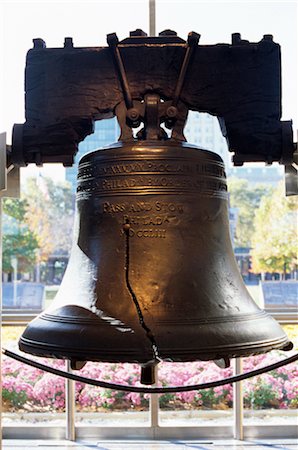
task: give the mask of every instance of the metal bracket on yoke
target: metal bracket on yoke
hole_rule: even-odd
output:
[[[189,33],[186,45],[186,50],[174,94],[172,99],[167,101],[161,101],[160,96],[154,93],[147,93],[142,101],[133,100],[130,90],[128,81],[124,65],[118,45],[119,41],[117,35],[114,33],[107,35],[107,43],[112,51],[114,62],[123,94],[124,101],[117,106],[115,111],[121,130],[121,134],[119,140],[124,141],[133,139],[131,128],[138,128],[142,122],[145,127],[138,132],[137,137],[140,140],[163,140],[168,139],[167,133],[159,125],[164,122],[166,128],[173,130],[171,138],[180,141],[185,141],[183,130],[186,122],[188,111],[185,105],[180,102],[180,96],[193,51],[198,44],[200,37],[198,33],[193,32]]]

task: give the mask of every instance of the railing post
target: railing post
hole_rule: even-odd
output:
[[[66,384],[65,394],[66,416],[66,439],[71,441],[75,441],[75,381],[67,379],[65,382]],[[71,371],[70,361],[68,359],[66,362],[66,371],[70,373]]]
[[[154,428],[159,426],[158,425],[158,421],[159,403],[159,395],[157,394],[151,394],[150,397],[150,426]],[[154,369],[155,371],[155,377],[156,383],[152,386],[157,386],[158,380],[158,366],[156,365]]]
[[[234,423],[234,438],[239,440],[243,440],[243,392],[242,381],[235,383],[234,382],[233,399]],[[237,375],[242,373],[243,369],[242,358],[234,358],[234,374]]]

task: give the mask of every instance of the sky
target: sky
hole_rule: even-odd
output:
[[[0,0],[0,64],[2,68],[0,75],[0,131],[7,131],[7,142],[11,141],[11,130],[14,123],[24,123],[24,73],[26,53],[32,46],[32,38],[44,38],[48,47],[63,47],[64,37],[73,37],[74,46],[97,46],[106,45],[106,34],[116,32],[120,40],[127,37],[130,31],[139,28],[149,32],[149,0],[76,0],[48,1],[44,0],[30,1]],[[282,90],[283,120],[293,119],[293,129],[297,130],[297,56],[298,52],[297,37],[297,1],[265,1],[239,0],[235,1],[165,0],[156,0],[156,28],[158,33],[167,28],[175,30],[179,36],[186,39],[189,31],[195,31],[201,34],[200,44],[230,43],[232,33],[241,32],[242,38],[254,42],[259,42],[264,34],[273,34],[275,42],[281,44],[282,58]]]

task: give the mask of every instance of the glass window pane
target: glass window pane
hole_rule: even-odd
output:
[[[226,167],[228,167],[229,161],[229,155],[227,143],[220,130],[219,121],[218,123],[217,117],[211,115],[207,113],[201,113],[190,111],[188,117],[185,127],[185,136],[188,142],[201,148],[209,150],[220,155],[224,162]]]
[[[24,194],[20,201],[7,201],[4,223],[4,308],[20,311],[26,309],[42,310],[50,304],[56,293],[64,273],[70,248],[75,186],[75,168],[60,171],[63,180],[67,180],[69,185],[48,181],[42,169],[35,170],[35,181],[24,181]],[[138,28],[148,29],[148,2],[111,2],[87,5],[75,2],[71,23],[65,29],[65,16],[69,14],[69,6],[67,2],[56,4],[41,1],[34,4],[34,15],[27,5],[16,9],[8,3],[4,6],[7,19],[11,16],[14,27],[10,26],[9,19],[4,22],[7,50],[4,58],[6,67],[11,67],[13,73],[21,75],[21,82],[16,86],[15,78],[10,78],[9,71],[5,71],[5,99],[11,107],[6,109],[8,119],[11,123],[20,122],[15,113],[23,97],[23,62],[25,53],[31,46],[31,38],[39,36],[46,38],[48,46],[62,46],[65,34],[73,36],[75,46],[105,45],[106,33],[116,31],[120,39],[127,36],[129,31]],[[262,6],[256,11],[253,6],[233,3],[211,5],[192,2],[173,2],[157,1],[157,31],[171,27],[184,39],[192,28],[202,34],[202,43],[229,42],[230,34],[241,29],[245,38],[258,41],[271,26],[276,30],[275,20],[281,21],[281,14],[263,14]],[[64,409],[64,390],[56,377],[38,374],[21,365],[16,365],[4,359],[4,397],[11,411],[22,412],[32,407],[32,413],[50,414],[55,410],[54,421]],[[160,396],[161,424],[201,425],[206,420],[211,424],[231,424],[232,391],[230,387],[180,395]],[[148,399],[135,395],[113,393],[77,384],[76,398],[79,424],[117,424],[118,418],[124,425],[132,420],[135,424],[146,423],[148,415]],[[288,372],[278,372],[248,387],[245,401],[251,411],[260,410],[262,402],[256,393],[262,383],[261,390],[270,402],[263,407],[291,411],[296,408],[295,387],[292,376],[296,369],[291,367]],[[217,369],[212,363],[174,364],[162,363],[159,370],[161,383],[166,385],[207,381],[228,376],[231,372]],[[131,381],[139,368],[125,365],[106,366],[89,362],[81,372],[87,375],[108,377],[112,381]],[[240,247],[239,242],[247,233],[237,234],[238,230],[233,233],[239,251],[239,266],[252,294],[257,298],[259,294],[258,282],[261,275],[251,271],[250,243]],[[221,154],[225,161],[231,160],[223,141],[214,141],[214,121],[207,114],[205,130],[202,124],[193,137],[193,144],[204,146]],[[107,121],[107,130],[103,124],[97,125],[95,131],[98,135],[98,144],[91,135],[80,145],[80,151],[88,151],[116,140],[109,134],[112,129],[116,132],[115,122]],[[283,80],[286,99],[295,98],[293,84],[286,76],[296,72],[291,69],[289,53],[285,51],[283,71],[286,75]],[[294,33],[295,27],[290,25],[294,14],[284,16],[287,29]],[[246,366],[268,361],[262,356],[253,360],[247,359]],[[195,125],[188,124],[189,141],[196,130]],[[282,387],[278,394],[269,389],[274,383]],[[286,103],[284,110],[292,117],[293,107]],[[64,363],[51,360],[49,363],[64,369]],[[49,12],[55,12],[55,28],[49,18]],[[54,178],[57,174],[52,166],[47,173]],[[18,31],[17,42],[11,37],[17,27]],[[292,7],[283,5],[282,15]],[[21,330],[16,330],[12,341],[16,340]],[[275,37],[283,46],[282,34]],[[27,205],[30,188],[33,200]],[[235,223],[240,213],[235,206]],[[295,36],[290,40],[293,48],[296,41]],[[246,175],[251,175],[253,169],[248,168]],[[262,169],[262,182],[266,175]],[[21,253],[10,251],[17,248]],[[111,6],[116,13],[111,15]],[[29,167],[22,172],[28,174]],[[250,13],[253,20],[248,19]]]
[[[160,416],[160,424],[164,426],[226,426],[231,426],[233,418],[233,389],[231,385],[225,385],[225,386],[197,391],[193,391],[174,394],[163,394],[159,396]],[[202,362],[182,363],[162,363],[158,366],[159,382],[161,386],[173,386],[199,384],[225,378],[232,375],[232,368],[220,369],[214,362]]]
[[[2,393],[3,403],[2,422],[3,426],[10,425],[19,426],[34,425],[38,426],[43,425],[65,426],[65,382],[63,378],[52,375],[14,360],[6,356],[2,356]],[[17,341],[25,328],[18,326],[4,326],[2,330],[2,346],[11,350],[17,350]],[[47,365],[64,370],[65,366],[65,362],[51,359],[39,358],[30,355],[29,357]]]
[[[86,137],[84,141],[79,144],[79,150],[75,158],[75,162],[72,167],[66,168],[65,173],[65,178],[71,185],[72,192],[76,193],[77,176],[78,164],[81,157],[88,152],[93,151],[99,148],[107,146],[118,141],[120,130],[118,123],[116,118],[112,118],[95,122],[94,129],[94,133]]]
[[[22,191],[20,199],[3,199],[3,309],[17,312],[33,310],[37,312],[42,310],[50,304],[56,293],[65,271],[72,242],[72,233],[74,210],[74,200],[69,184],[62,180],[56,182],[49,177],[45,177],[41,171],[34,177],[26,177],[21,184]]]
[[[265,34],[269,33],[274,35],[274,41],[281,45],[282,65],[282,73],[283,117],[287,120],[291,118],[294,122],[293,130],[297,130],[297,57],[298,51],[296,34],[297,24],[297,3],[279,1],[258,3],[246,0],[215,2],[196,2],[192,0],[177,1],[167,0],[157,0],[157,13],[156,26],[157,32],[168,29],[175,30],[181,38],[186,39],[189,32],[194,31],[201,34],[200,45],[209,45],[219,43],[231,43],[231,33],[241,32],[242,39],[246,39],[252,42],[259,42]]]
[[[244,425],[297,425],[298,403],[298,363],[296,362],[265,374],[250,379],[243,382],[244,404]],[[271,353],[243,359],[243,371],[253,370],[273,363],[281,360],[285,355],[281,352],[275,351]],[[291,353],[287,353],[286,356],[290,356],[297,351],[297,346],[298,326],[291,326],[284,327],[290,338],[295,344],[295,349]]]
[[[149,395],[127,392],[115,391],[108,389],[100,388],[80,383],[76,383],[76,416],[75,418],[77,426],[120,426],[149,426]],[[139,382],[140,378],[140,366],[137,364],[106,364],[102,363],[88,362],[84,368],[79,371],[80,375],[95,379],[99,379],[106,382],[136,386],[141,386]]]

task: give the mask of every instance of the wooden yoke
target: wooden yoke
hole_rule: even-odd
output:
[[[281,122],[281,67],[280,46],[273,42],[272,35],[265,35],[259,43],[252,43],[242,40],[239,34],[232,34],[232,44],[195,45],[183,83],[178,103],[176,98],[177,84],[187,49],[187,43],[170,30],[166,30],[157,37],[148,37],[140,29],[116,45],[121,56],[133,102],[143,102],[147,94],[157,94],[163,101],[180,104],[183,111],[189,110],[209,113],[218,117],[224,135],[228,141],[229,150],[234,153],[233,161],[236,166],[251,161],[263,161],[270,164],[274,161],[289,165],[293,159],[294,148],[291,122]],[[34,48],[27,53],[25,77],[25,97],[26,123],[14,126],[12,151],[9,156],[10,163],[16,166],[23,166],[29,163],[41,164],[51,162],[60,162],[67,166],[72,165],[79,144],[88,134],[92,133],[94,121],[113,117],[120,104],[125,102],[123,87],[117,75],[112,49],[108,47],[74,48],[71,38],[65,38],[64,48],[46,48],[43,39],[34,39]]]

